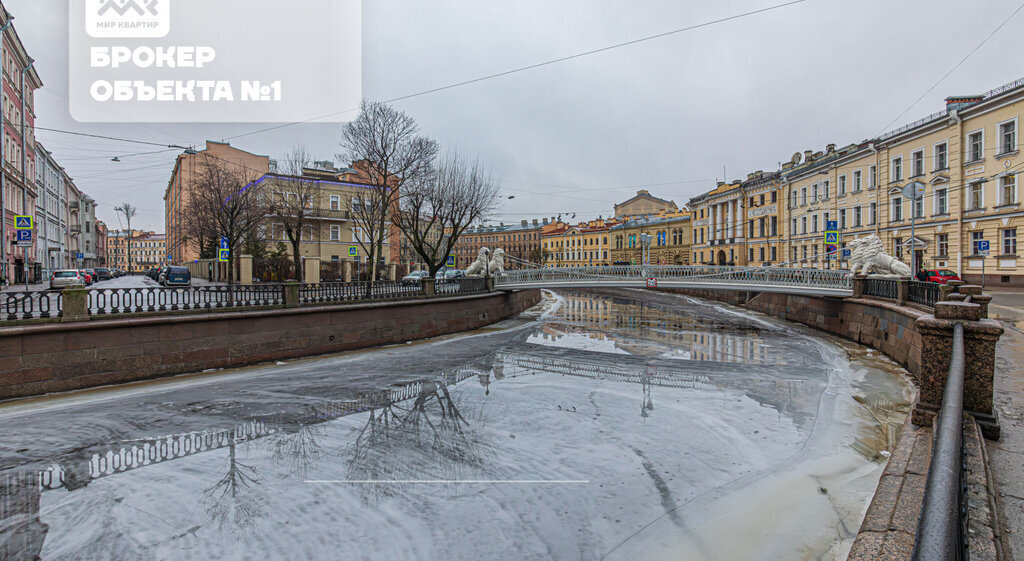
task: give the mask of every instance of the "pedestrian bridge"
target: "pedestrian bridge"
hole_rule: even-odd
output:
[[[618,266],[520,269],[507,271],[493,279],[496,290],[514,290],[538,288],[668,288],[765,292],[842,297],[852,296],[852,275],[847,271],[834,271],[804,268],[648,265],[646,266]]]

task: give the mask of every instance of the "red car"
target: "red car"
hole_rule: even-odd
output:
[[[94,283],[94,278],[85,270],[79,270],[79,273],[82,277],[86,285],[86,286],[90,285]]]
[[[957,281],[961,280],[955,272],[947,269],[941,270],[926,270],[927,278],[928,282],[933,282],[941,284],[945,284],[949,281],[953,280]]]

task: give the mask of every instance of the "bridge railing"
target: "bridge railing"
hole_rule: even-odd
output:
[[[965,365],[964,334],[963,324],[958,322],[954,325],[950,364],[942,401],[942,405],[934,425],[934,436],[932,456],[927,477],[923,502],[915,539],[912,561],[960,561],[967,558],[967,507],[965,495],[963,436]]]
[[[496,278],[495,287],[539,285],[561,283],[598,284],[610,284],[623,281],[642,281],[647,278],[655,278],[661,281],[687,281],[729,284],[776,285],[845,289],[852,289],[852,277],[849,272],[813,269],[770,267],[686,266],[662,265],[624,266],[523,269],[508,271]]]

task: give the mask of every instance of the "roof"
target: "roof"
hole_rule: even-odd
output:
[[[505,233],[514,232],[521,232],[541,229],[545,225],[539,222],[536,224],[529,222],[525,226],[520,222],[511,224],[497,225],[482,225],[467,229],[462,235],[471,234]]]
[[[616,204],[615,208],[626,205],[637,200],[645,199],[669,205],[675,208],[678,208],[674,201],[667,200],[656,197],[652,195],[646,190],[639,190],[635,196],[621,203]]]

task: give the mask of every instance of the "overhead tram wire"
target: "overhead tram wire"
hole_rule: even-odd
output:
[[[990,33],[951,69],[930,87],[919,97],[886,125],[882,129],[877,136],[881,136],[884,132],[907,113],[937,87],[954,72],[997,33],[1018,13],[1024,8],[1024,3],[1022,3]]]
[[[807,0],[792,0],[786,2],[688,26],[648,36],[573,54],[454,83],[384,100],[383,103],[392,103],[506,76],[560,63],[612,50],[645,42],[763,13],[806,2]],[[225,138],[224,140],[231,140],[311,122],[355,111],[359,108],[352,108],[299,121],[281,124]]]

